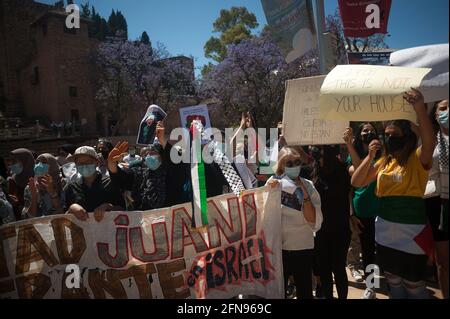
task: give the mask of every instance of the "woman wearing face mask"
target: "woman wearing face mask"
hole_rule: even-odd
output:
[[[380,199],[380,207],[375,226],[378,264],[384,272],[390,291],[390,298],[401,299],[416,299],[429,298],[425,282],[425,274],[428,257],[432,252],[432,238],[430,230],[427,226],[427,220],[425,202],[423,198],[428,178],[428,172],[432,166],[432,158],[436,140],[431,122],[428,116],[423,97],[420,91],[414,89],[404,94],[404,99],[413,105],[418,121],[422,145],[418,147],[418,138],[411,128],[411,122],[404,120],[388,121],[385,126],[385,154],[373,165],[376,154],[381,148],[381,143],[377,140],[370,142],[368,155],[356,170],[352,177],[352,185],[356,187],[364,187],[377,180],[376,194]]]
[[[128,142],[123,142],[116,145],[109,155],[108,160],[108,168],[110,172],[111,180],[123,190],[127,190],[131,191],[131,196],[133,200],[133,210],[149,210],[163,207],[166,199],[166,175],[167,171],[165,163],[163,163],[162,158],[163,147],[159,144],[153,144],[148,147],[142,152],[143,162],[141,166],[134,166],[125,171],[118,167],[118,163],[123,157],[128,148]]]
[[[22,218],[24,219],[63,213],[64,202],[64,198],[61,185],[61,181],[58,164],[56,158],[50,154],[46,153],[37,157],[34,169],[35,176],[30,178],[24,193],[24,207],[22,211]]]
[[[315,251],[317,260],[318,272],[320,279],[323,295],[326,299],[333,299],[333,274],[339,299],[346,299],[348,292],[348,280],[346,270],[346,259],[351,237],[349,216],[350,218],[350,204],[349,200],[350,188],[350,177],[345,165],[337,157],[338,151],[337,147],[327,146],[320,146],[312,153],[315,160],[313,166],[312,179],[317,190],[319,192],[322,203],[323,222],[320,231],[316,232],[315,243]]]
[[[433,125],[434,131],[437,138],[437,144],[433,153],[433,164],[429,174],[428,182],[425,194],[425,201],[428,219],[432,228],[434,243],[435,241],[435,258],[441,290],[444,298],[448,298],[448,288],[449,280],[448,273],[449,253],[448,220],[448,184],[449,182],[448,169],[449,137],[448,132],[449,127],[448,112],[448,100],[444,100],[434,104],[430,114],[430,119]]]
[[[354,214],[351,218],[352,226],[359,235],[361,245],[363,266],[363,272],[369,264],[375,264],[375,218],[379,210],[378,203],[378,199],[375,194],[376,180],[366,187],[356,188],[354,190],[353,202]],[[351,177],[368,153],[368,148],[371,141],[378,139],[378,134],[375,126],[371,123],[362,123],[358,129],[355,138],[353,138],[353,132],[351,128],[347,128],[343,138],[347,146],[349,152],[349,156],[347,160],[348,170]],[[367,288],[363,295],[363,299],[375,299],[375,291],[369,288]],[[375,159],[377,161],[378,155]]]
[[[295,183],[296,188],[292,194],[286,191],[282,191],[281,200],[282,206],[281,210],[282,216],[282,248],[283,266],[285,285],[287,287],[289,276],[293,275],[297,293],[297,299],[312,299],[312,273],[313,263],[314,233],[320,229],[322,221],[321,202],[320,197],[312,182],[299,176],[301,169],[301,157],[297,150],[291,147],[285,147],[279,152],[278,161],[274,176],[269,179],[266,183],[276,188],[280,181],[286,177]]]
[[[33,155],[29,149],[20,148],[11,152],[12,163],[9,167],[12,176],[8,178],[7,186],[8,192],[8,199],[12,204],[16,220],[20,220],[21,215],[24,203],[24,191],[30,178],[34,176],[34,167],[35,163]]]

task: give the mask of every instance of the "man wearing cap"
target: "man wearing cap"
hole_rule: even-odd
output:
[[[99,162],[97,154],[94,148],[87,146],[77,148],[74,154],[74,159],[78,173],[83,177],[74,183],[68,184],[65,191],[66,201],[68,209],[67,213],[71,213],[81,220],[86,220],[88,217],[87,212],[94,212],[95,220],[100,220],[105,212],[113,209],[123,209],[125,206],[124,200],[119,188],[112,183],[109,177],[103,176],[97,169]]]

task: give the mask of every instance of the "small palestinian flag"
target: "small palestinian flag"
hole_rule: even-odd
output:
[[[194,120],[191,124],[190,130],[192,138],[191,149],[191,179],[193,195],[192,198],[192,228],[201,228],[208,225],[207,208],[207,195],[206,188],[205,169],[202,156],[201,133],[203,129],[202,123],[198,120]]]

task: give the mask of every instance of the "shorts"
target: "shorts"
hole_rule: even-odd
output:
[[[426,211],[427,217],[432,229],[433,237],[434,241],[436,242],[449,241],[448,233],[448,229],[440,230],[439,227],[441,220],[441,198],[437,196],[425,199]]]

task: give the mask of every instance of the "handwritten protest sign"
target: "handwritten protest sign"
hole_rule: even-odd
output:
[[[303,78],[287,81],[287,86],[284,105],[283,116],[283,125],[284,129],[283,134],[288,144],[293,145],[310,145],[339,144],[343,143],[342,136],[345,128],[349,126],[349,121],[343,121],[325,120],[320,118],[319,99],[320,88],[326,76],[316,76],[318,77]]]
[[[12,223],[0,227],[0,298],[204,298],[230,298],[239,294],[257,295],[266,298],[284,298],[281,253],[281,236],[280,191],[265,187],[246,192],[239,198],[231,194],[223,195],[208,199],[209,230],[204,232],[192,231],[191,226],[191,203],[173,207],[143,212],[108,212],[100,223],[91,214],[87,221],[80,221],[71,215],[56,215]],[[79,269],[78,288],[72,277],[74,267]]]
[[[343,119],[353,121],[380,121],[396,119],[404,119],[416,122],[416,116],[413,107],[403,99],[403,93],[413,87],[419,87],[423,78],[431,70],[426,68],[409,68],[385,66],[363,65],[338,65],[327,75],[320,90],[320,110],[322,119]]]

